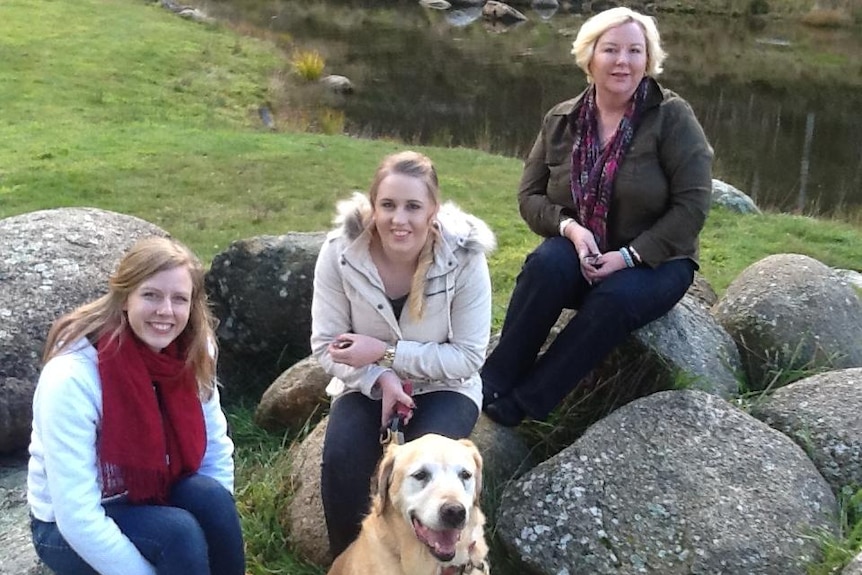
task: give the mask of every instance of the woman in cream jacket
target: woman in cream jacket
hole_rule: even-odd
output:
[[[489,339],[491,315],[491,286],[485,254],[494,247],[493,234],[483,222],[450,204],[440,205],[437,174],[429,158],[414,152],[404,152],[386,157],[377,170],[367,198],[358,193],[338,206],[337,228],[329,234],[321,250],[315,269],[311,343],[313,354],[332,377],[326,391],[333,398],[323,451],[322,496],[333,558],[342,552],[358,534],[360,523],[367,511],[370,479],[383,450],[378,439],[381,428],[394,415],[397,403],[412,408],[403,430],[406,441],[431,432],[455,438],[467,437],[476,423],[483,398],[479,374]],[[406,379],[412,383],[412,396],[401,387]]]

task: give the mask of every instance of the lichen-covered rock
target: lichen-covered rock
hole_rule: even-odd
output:
[[[862,575],[862,553],[860,553],[842,570],[841,575]]]
[[[632,575],[643,573],[679,575],[723,573],[753,575],[805,575],[807,563],[819,558],[818,530],[837,533],[837,503],[828,485],[802,450],[787,437],[717,397],[698,391],[667,391],[634,401],[592,426],[577,442],[519,478],[505,490],[496,531],[511,553],[525,563],[529,571],[541,574],[586,573],[593,575]]]
[[[719,205],[735,212],[746,214],[760,214],[761,211],[751,197],[735,187],[720,180],[712,179],[712,201],[713,205]]]
[[[0,257],[0,453],[12,451],[28,445],[32,414],[31,403],[38,376],[43,348],[50,325],[57,317],[105,293],[109,276],[126,250],[139,238],[152,235],[167,236],[161,228],[135,217],[93,208],[60,208],[33,212],[0,220],[0,243],[3,247]]]
[[[746,268],[730,285],[714,309],[715,316],[737,343],[750,390],[759,390],[769,386],[777,373],[787,374],[817,368],[836,369],[862,366],[862,301],[848,282],[826,265],[810,257],[796,254],[780,254],[767,257]]]
[[[223,252],[215,256],[206,277],[206,288],[219,324],[217,331],[220,344],[219,375],[224,384],[226,396],[249,393],[256,397],[292,364],[310,354],[311,310],[314,266],[326,233],[291,233],[279,236],[262,236],[235,241]]]
[[[862,486],[862,390],[862,367],[821,373],[793,383],[777,390],[772,394],[754,402],[751,410],[753,415],[796,441],[806,452],[837,495],[843,486]]]
[[[45,567],[38,558],[34,549],[30,530],[29,509],[26,499],[26,481],[27,475],[26,458],[16,456],[0,459],[0,532],[0,575],[52,575],[52,572]]]
[[[672,385],[705,391],[726,399],[736,396],[739,391],[738,375],[742,367],[740,357],[734,341],[699,301],[687,294],[665,315],[634,332],[623,346],[623,352],[615,357],[651,357],[651,377],[662,380]],[[620,374],[625,377],[624,371]]]
[[[293,365],[280,375],[264,393],[256,409],[255,420],[257,424],[269,430],[298,429],[317,413],[321,415],[323,410],[329,403],[325,389],[331,378],[323,369],[314,357],[310,356]]]

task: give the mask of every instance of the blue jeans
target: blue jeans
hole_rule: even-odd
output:
[[[125,503],[105,503],[106,513],[154,567],[159,575],[243,575],[245,571],[244,548],[238,513],[232,496],[224,487],[212,478],[200,474],[190,476],[178,482],[172,489],[168,506],[140,505]],[[45,522],[32,518],[31,525],[34,545],[40,559],[57,575],[97,575],[96,571],[91,567],[70,547],[53,522]]]
[[[339,556],[359,534],[362,520],[369,510],[371,480],[383,450],[379,442],[381,411],[381,401],[371,399],[359,393],[350,393],[335,400],[331,407],[323,448],[321,478],[321,495],[333,558]],[[457,392],[440,391],[414,396],[416,407],[410,423],[403,429],[406,442],[429,433],[434,433],[456,439],[469,437],[478,418],[479,409],[471,399]]]
[[[667,313],[684,295],[694,278],[695,263],[688,259],[671,260],[654,268],[643,266],[619,270],[602,281],[591,286],[582,275],[576,250],[568,238],[550,237],[527,257],[512,294],[498,345],[487,359],[482,369],[483,391],[486,403],[502,397],[511,397],[526,414],[535,419],[544,419],[577,385],[597,365],[632,332]],[[576,309],[577,313],[538,361],[538,355],[562,309]]]

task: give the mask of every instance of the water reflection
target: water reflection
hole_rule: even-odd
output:
[[[212,0],[207,8],[215,15],[244,20],[290,36],[296,44],[320,50],[327,58],[327,71],[348,76],[357,87],[356,93],[343,101],[347,132],[368,137],[396,137],[409,143],[473,147],[522,158],[530,148],[545,110],[582,90],[586,82],[569,55],[571,42],[584,17],[578,14],[541,15],[527,10],[530,21],[513,28],[490,28],[476,7],[442,11],[421,8],[416,2],[391,1]],[[811,30],[785,22],[760,22],[755,27],[741,19],[660,15],[659,24],[670,57],[661,81],[691,102],[716,151],[715,175],[749,193],[761,206],[814,214],[860,213],[862,205],[862,70],[857,55],[862,52],[860,33],[852,30]]]

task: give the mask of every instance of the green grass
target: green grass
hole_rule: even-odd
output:
[[[0,10],[0,214],[0,218],[60,206],[92,206],[137,216],[160,226],[191,246],[206,262],[237,239],[266,234],[328,229],[336,200],[367,186],[378,162],[385,154],[406,147],[396,142],[363,140],[339,135],[272,132],[260,123],[256,109],[272,98],[274,90],[290,90],[289,57],[268,40],[239,36],[220,26],[196,25],[141,0],[3,0]],[[702,272],[720,294],[742,269],[770,253],[803,252],[829,265],[859,270],[862,230],[848,223],[785,215],[740,216],[718,209],[712,211],[702,236]],[[253,425],[253,406],[230,405],[229,415],[237,446],[237,496],[247,540],[250,573],[321,574],[322,570],[299,561],[286,546],[278,515],[289,493],[284,484],[290,465],[286,447],[303,436],[304,430],[272,435]],[[438,166],[444,195],[487,221],[497,234],[499,248],[490,260],[493,285],[495,326],[499,328],[510,292],[524,256],[539,242],[518,216],[515,194],[522,162],[473,150],[420,147]],[[495,573],[516,572],[495,550]],[[338,129],[337,113],[324,130]],[[538,441],[553,431],[538,429]]]

